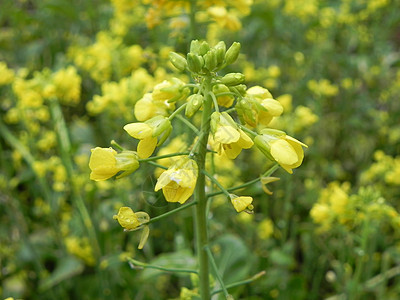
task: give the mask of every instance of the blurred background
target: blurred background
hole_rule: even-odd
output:
[[[173,76],[188,78],[187,74],[178,75],[168,61],[169,51],[186,53],[192,38],[206,39],[212,46],[222,39],[229,45],[236,40],[242,44],[241,57],[228,71],[245,73],[248,88],[257,84],[266,87],[285,108],[284,114],[273,121],[273,126],[308,144],[303,164],[291,175],[280,169],[275,174],[281,180],[267,185],[273,194],[266,194],[259,183],[239,192],[254,197],[255,214],[236,213],[225,198],[213,198],[209,223],[212,247],[219,268],[227,284],[248,278],[265,269],[266,275],[251,283],[230,290],[235,299],[399,299],[400,288],[400,3],[396,0],[231,0],[188,1],[108,0],[0,0],[0,294],[2,298],[37,299],[195,299],[196,278],[148,269],[137,269],[128,264],[127,257],[160,266],[177,268],[194,266],[192,213],[190,209],[151,225],[149,241],[142,251],[136,249],[141,234],[125,233],[112,217],[122,205],[157,216],[179,206],[165,201],[162,194],[153,192],[158,170],[145,164],[130,177],[102,182],[90,181],[88,164],[91,147],[109,147],[112,139],[130,149],[135,149],[135,141],[124,133],[122,126],[134,121],[133,105],[156,84]],[[270,163],[255,149],[245,150],[235,161],[215,161],[219,181],[228,188],[262,175]],[[189,134],[187,127],[176,125],[168,142],[175,151],[183,148]]]

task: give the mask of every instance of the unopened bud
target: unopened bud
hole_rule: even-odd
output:
[[[204,64],[204,60],[203,57],[193,53],[188,53],[187,56],[187,62],[189,70],[195,73],[200,73],[202,69]]]
[[[234,86],[243,83],[245,80],[245,76],[241,73],[229,73],[225,75],[221,80],[222,83],[229,86]]]
[[[185,114],[189,118],[193,116],[200,108],[202,106],[204,97],[202,95],[198,94],[195,94],[188,97],[188,103],[186,107]]]
[[[199,49],[199,53],[202,57],[203,56],[210,50],[210,46],[209,45],[206,41],[201,41],[203,42],[200,42]]]
[[[227,65],[231,64],[235,62],[239,55],[241,46],[240,43],[236,42],[234,42],[231,46],[226,52],[225,57],[225,64]]]
[[[177,53],[175,52],[170,52],[169,56],[170,60],[174,67],[178,69],[179,71],[183,71],[185,70],[187,66],[187,62],[186,59]]]
[[[190,51],[188,52],[195,54],[200,54],[200,42],[197,40],[192,40],[190,46]]]
[[[205,66],[206,69],[211,72],[212,71],[216,68],[217,64],[216,50],[212,49],[211,50],[207,52],[204,56]]]
[[[220,41],[214,48],[216,52],[217,62],[218,65],[220,65],[224,62],[226,51],[226,46],[224,42],[222,41]]]
[[[230,90],[234,92],[236,91],[240,93],[243,97],[246,93],[247,88],[245,84],[240,84],[233,87],[230,87]]]

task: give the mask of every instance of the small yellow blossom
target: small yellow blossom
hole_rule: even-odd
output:
[[[285,169],[288,173],[292,174],[293,173],[292,169],[300,166],[303,160],[304,156],[304,152],[302,146],[307,147],[305,144],[287,135],[283,132],[278,130],[270,129],[265,129],[261,131],[262,135],[257,136],[255,139],[256,144],[259,148],[267,157],[271,158],[280,164],[281,167]]]
[[[215,124],[213,124],[213,139],[216,147],[220,156],[223,152],[231,159],[235,159],[240,153],[242,149],[248,149],[252,147],[254,143],[250,137],[240,129],[238,129],[236,124],[230,116],[226,113],[213,112],[212,119]]]
[[[178,202],[182,204],[186,202],[187,200],[193,193],[196,185],[198,173],[198,169],[197,165],[195,161],[186,157],[181,159],[173,165],[167,170],[162,173],[158,179],[157,183],[155,187],[155,191],[162,189],[167,202]]]
[[[114,219],[117,220],[122,227],[128,230],[132,230],[140,226],[139,218],[138,217],[133,211],[130,207],[121,207],[118,212],[118,214],[113,216]]]
[[[135,171],[139,167],[139,163],[137,159],[137,154],[132,151],[124,151],[119,154],[111,148],[106,148],[96,147],[90,151],[92,151],[89,163],[89,166],[91,170],[90,178],[91,180],[100,181],[105,180],[110,178],[116,174],[120,171],[126,171],[119,176],[121,177],[127,175]]]
[[[257,230],[259,238],[265,240],[271,237],[274,231],[274,227],[272,221],[269,219],[264,219],[258,226],[258,230]]]
[[[253,198],[249,196],[238,196],[231,194],[230,197],[231,197],[231,201],[235,209],[238,213],[243,211],[247,210],[247,209],[251,211],[253,208],[252,201],[253,203]]]

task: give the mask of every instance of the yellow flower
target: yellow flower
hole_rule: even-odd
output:
[[[140,227],[140,222],[138,217],[133,211],[130,207],[121,207],[118,212],[118,214],[113,216],[113,218],[117,220],[121,226],[127,230],[131,230],[136,229],[139,225]]]
[[[274,231],[274,227],[272,221],[269,219],[264,219],[258,226],[258,232],[257,232],[260,239],[264,239],[265,240],[271,237]]]
[[[259,124],[266,126],[270,123],[273,118],[280,116],[283,112],[283,107],[280,102],[272,98],[271,93],[266,89],[259,86],[254,86],[246,91],[246,96],[235,106],[241,119],[246,123],[253,127],[255,127]]]
[[[270,129],[265,129],[261,131],[262,135],[257,136],[255,139],[255,143],[259,148],[266,156],[279,163],[281,167],[291,174],[293,173],[292,169],[300,166],[303,160],[304,156],[304,152],[302,146],[307,147],[305,144],[287,135],[283,132],[278,130]]]
[[[174,102],[182,99],[190,93],[189,88],[185,87],[185,83],[179,79],[174,77],[170,80],[165,80],[155,86],[153,91],[152,96],[154,100],[159,101]]]
[[[130,135],[135,138],[140,140],[138,145],[137,150],[139,157],[143,159],[149,157],[154,151],[157,145],[161,145],[166,139],[169,135],[172,129],[170,122],[168,119],[161,116],[157,116],[143,123],[131,123],[124,126],[124,130]],[[160,141],[158,142],[157,136],[160,136]]]
[[[250,137],[245,134],[241,129],[238,129],[236,124],[233,120],[228,114],[224,112],[222,113],[214,112],[211,118],[212,118],[213,126],[212,124],[213,137],[216,147],[220,156],[224,151],[228,158],[235,159],[240,153],[242,149],[247,149],[251,148],[254,144]]]
[[[230,197],[231,197],[231,201],[235,209],[238,213],[246,210],[250,210],[250,212],[253,208],[252,201],[253,203],[253,198],[249,196],[241,196],[239,197],[235,195],[231,194]]]
[[[91,150],[91,155],[89,163],[89,166],[91,170],[90,178],[91,180],[100,181],[105,180],[110,178],[116,174],[121,171],[126,171],[117,177],[119,178],[125,176],[135,171],[139,166],[136,152],[130,151],[124,151],[119,154],[112,148],[105,148],[97,147]]]
[[[159,178],[155,187],[155,191],[162,189],[167,202],[178,202],[182,204],[186,202],[187,200],[193,193],[196,185],[198,173],[198,169],[197,165],[195,161],[186,157],[180,160],[173,165],[167,170],[163,172]]]

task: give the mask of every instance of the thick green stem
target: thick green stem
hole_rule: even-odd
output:
[[[206,76],[204,84],[205,92],[204,90],[205,98],[203,108],[201,129],[202,135],[200,136],[200,140],[197,155],[195,156],[199,171],[195,193],[194,193],[196,202],[197,200],[195,224],[196,232],[196,243],[199,268],[199,283],[201,299],[204,300],[210,300],[209,270],[209,262],[207,253],[204,247],[208,244],[207,223],[206,215],[207,207],[207,198],[205,190],[205,175],[202,170],[205,170],[205,162],[207,150],[207,145],[210,128],[210,118],[212,107],[212,99],[210,95],[211,85],[211,78]]]

